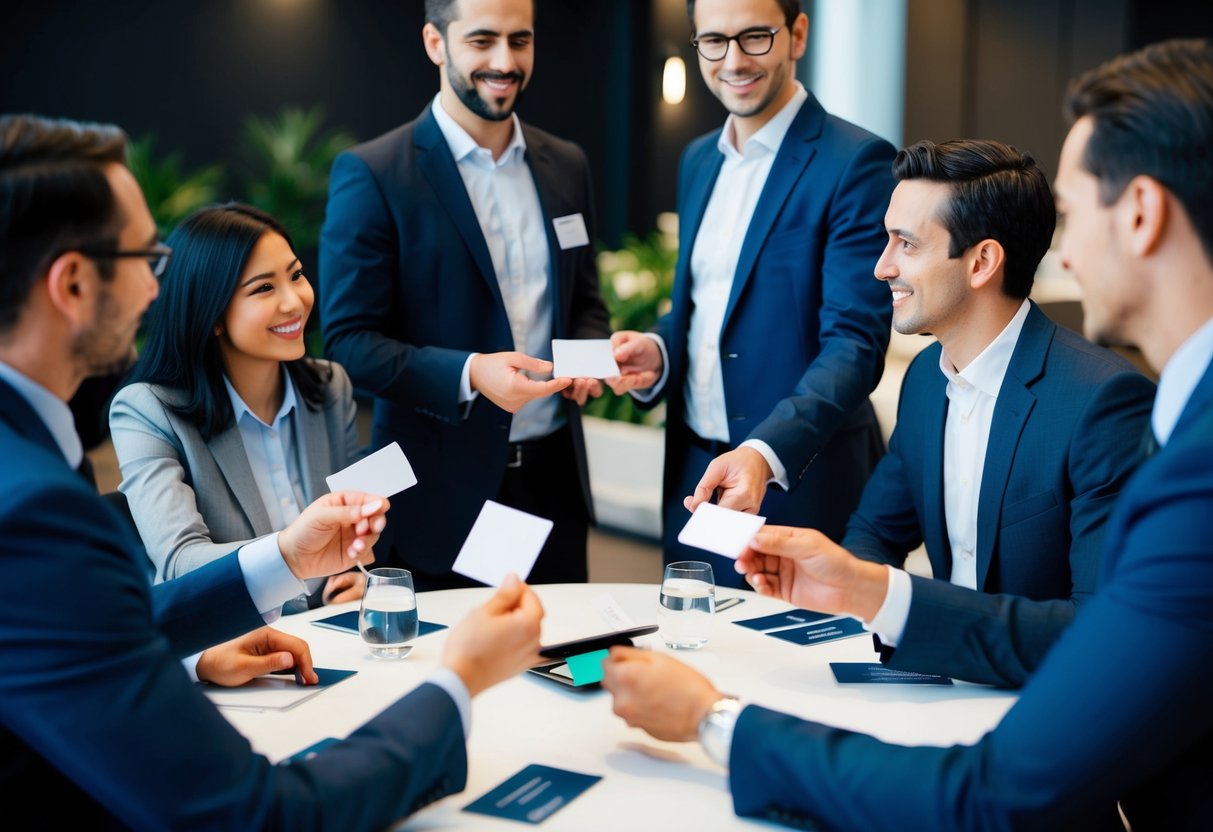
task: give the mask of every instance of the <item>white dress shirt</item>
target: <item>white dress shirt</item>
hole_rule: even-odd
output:
[[[223,379],[233,410],[233,414],[254,479],[272,528],[282,530],[298,517],[307,502],[303,493],[298,437],[300,433],[297,411],[297,392],[288,372],[283,366],[281,372],[284,385],[283,401],[271,425],[267,424],[251,411],[227,378]],[[307,594],[313,593],[325,583],[324,578],[306,580]],[[306,595],[292,600],[291,612],[306,610]]]
[[[487,244],[512,333],[514,349],[550,361],[552,333],[551,259],[544,217],[534,179],[525,158],[526,146],[519,118],[512,114],[513,134],[509,145],[497,160],[489,149],[482,147],[445,112],[437,95],[432,104],[433,115],[450,149]],[[528,441],[550,434],[564,422],[564,415],[557,397],[549,396],[529,402],[513,416],[509,441]],[[470,355],[461,378],[460,401],[470,401],[475,394],[470,387]]]
[[[1151,418],[1152,431],[1160,447],[1165,446],[1191,396],[1213,359],[1213,319],[1210,319],[1183,343],[1168,360],[1160,375]]]
[[[977,525],[980,493],[987,447],[998,394],[1030,308],[1030,302],[1025,300],[1001,333],[962,371],[957,371],[945,352],[941,352],[939,367],[948,380],[946,392],[949,401],[944,432],[943,477],[945,518],[952,559],[951,583],[976,590]],[[912,600],[912,582],[904,570],[888,567],[889,581],[885,602],[866,628],[879,634],[886,646],[896,646],[902,636]]]

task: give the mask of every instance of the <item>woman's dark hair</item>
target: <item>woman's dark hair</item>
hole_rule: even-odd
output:
[[[145,382],[185,392],[185,400],[166,405],[195,424],[206,440],[231,426],[234,415],[223,380],[224,371],[216,327],[222,321],[253,248],[266,232],[278,233],[293,247],[288,232],[275,218],[251,206],[236,202],[204,208],[187,217],[166,240],[174,254],[163,279],[160,294],[148,314],[145,345],[126,384]],[[313,363],[303,358],[284,363],[306,405],[315,409],[323,404],[326,379]]]

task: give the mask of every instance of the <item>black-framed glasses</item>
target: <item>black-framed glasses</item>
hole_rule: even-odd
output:
[[[171,248],[162,244],[148,250],[139,250],[125,251],[83,247],[76,249],[80,254],[93,259],[141,258],[146,260],[154,276],[158,278],[162,276],[167,269],[173,253]]]
[[[775,36],[784,26],[774,28],[760,27],[752,27],[732,36],[714,33],[705,34],[691,38],[690,43],[705,60],[718,61],[725,59],[731,41],[736,41],[740,50],[745,54],[751,56],[761,56],[771,52]]]

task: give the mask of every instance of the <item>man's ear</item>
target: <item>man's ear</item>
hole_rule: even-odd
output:
[[[422,29],[423,44],[427,55],[435,66],[442,67],[445,63],[445,56],[444,37],[435,25],[427,22]]]
[[[969,254],[970,284],[972,289],[977,289],[987,285],[996,277],[1001,278],[1005,261],[1005,251],[1001,243],[993,239],[988,238],[979,242],[972,247]]]
[[[48,298],[52,306],[65,318],[73,324],[83,323],[90,315],[98,277],[94,264],[87,258],[77,252],[68,251],[61,255],[52,262],[47,274],[46,283]]]
[[[1164,186],[1156,180],[1147,176],[1136,176],[1127,186],[1121,197],[1118,214],[1119,229],[1128,243],[1131,252],[1138,257],[1144,257],[1154,252],[1161,243],[1169,216],[1168,194]]]

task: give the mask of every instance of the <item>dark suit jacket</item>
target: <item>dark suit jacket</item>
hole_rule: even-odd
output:
[[[1213,813],[1213,710],[1213,549],[1208,522],[1213,513],[1213,370],[1209,370],[1190,399],[1166,447],[1142,465],[1123,492],[1108,523],[1100,586],[1028,681],[1019,699],[995,730],[973,746],[900,748],[864,736],[751,707],[740,714],[731,755],[731,787],[738,814],[780,817],[795,824],[814,816],[830,829],[929,829],[934,830],[1119,828],[1112,806],[1119,799],[1135,832],[1207,829]]]
[[[887,141],[827,113],[810,93],[789,129],[777,155],[744,238],[719,341],[730,441],[734,446],[751,437],[768,443],[788,471],[791,493],[769,493],[761,511],[772,521],[813,526],[839,535],[884,444],[868,396],[880,380],[891,325],[890,291],[872,275],[886,240],[882,219],[895,183],[890,170],[895,151]],[[717,147],[719,129],[695,140],[683,153],[679,176],[679,254],[670,312],[657,323],[669,353],[669,375],[664,389],[671,426],[684,423],[687,340],[692,312],[690,260],[694,242],[724,159]],[[677,481],[685,452],[681,431],[668,432],[664,501],[681,503],[684,496]]]
[[[340,155],[334,162],[320,249],[321,312],[329,357],[344,365],[357,387],[375,396],[372,448],[398,440],[416,472],[420,485],[394,497],[387,535],[408,563],[434,573],[447,571],[486,499],[496,496],[507,462],[510,415],[479,395],[465,416],[457,398],[461,373],[468,353],[508,351],[515,347],[487,245],[451,152],[428,106],[418,119]],[[526,152],[546,222],[551,257],[554,339],[608,337],[609,317],[600,295],[593,245],[560,250],[551,220],[581,212],[593,241],[592,197],[587,160],[577,146],[525,125]],[[565,403],[588,514],[593,517],[578,407]]]
[[[179,659],[264,624],[248,595],[235,553],[150,590],[141,566],[145,556],[128,525],[67,465],[47,429],[21,396],[0,380],[0,628],[0,793],[19,798],[25,828],[380,828],[425,804],[461,788],[467,773],[461,722],[452,699],[434,685],[424,685],[355,732],[346,744],[307,762],[276,766],[252,752],[246,739],[220,714],[183,670]],[[52,795],[44,801],[27,798],[34,793]]]
[[[907,553],[925,541],[935,580],[913,576],[912,604],[902,640],[896,650],[884,653],[889,665],[1004,686],[1021,686],[1083,602],[1095,591],[1106,522],[1120,492],[1142,458],[1141,436],[1146,432],[1155,386],[1123,359],[1054,324],[1033,304],[1025,321],[995,405],[979,497],[976,556],[978,593],[950,584],[952,562],[943,501],[943,441],[947,410],[946,379],[939,369],[941,346],[937,343],[920,352],[907,371],[899,400],[898,419],[887,454],[879,463],[849,524],[843,545],[859,557],[903,567]]]

